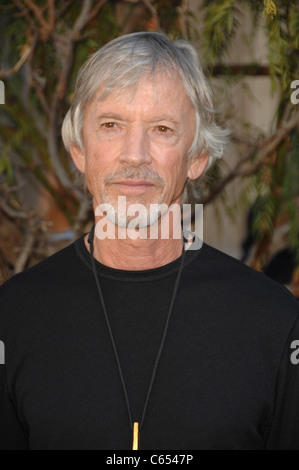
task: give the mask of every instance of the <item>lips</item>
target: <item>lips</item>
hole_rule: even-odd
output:
[[[125,193],[141,193],[148,190],[152,188],[154,188],[154,184],[146,180],[120,180],[122,181],[117,181],[111,182],[108,184],[113,186],[119,191]]]
[[[124,180],[122,181],[116,181],[111,184],[113,184],[131,186],[153,186],[153,183],[150,182],[146,180]]]

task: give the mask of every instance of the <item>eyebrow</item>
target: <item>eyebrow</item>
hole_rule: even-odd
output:
[[[161,115],[161,116],[158,115],[153,117],[154,118],[149,121],[146,122],[155,123],[163,121],[167,121],[177,126],[181,126],[181,123],[177,121],[170,116],[165,115]],[[104,113],[97,116],[96,120],[99,121],[103,119],[113,119],[119,121],[128,121],[128,119],[124,119],[121,115],[111,112],[112,113]]]
[[[171,116],[164,115],[158,116],[160,115],[156,116],[150,121],[154,123],[162,121],[167,121],[173,123],[175,125],[179,126],[181,123],[172,118]]]
[[[98,115],[96,119],[97,121],[103,119],[112,119],[122,121],[124,121],[123,117],[117,114],[113,113],[106,113]]]

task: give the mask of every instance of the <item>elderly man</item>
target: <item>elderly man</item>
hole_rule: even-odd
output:
[[[221,157],[227,133],[214,122],[211,94],[192,46],[184,41],[172,42],[159,33],[137,33],[119,38],[104,46],[85,63],[79,73],[73,103],[63,125],[63,139],[94,201],[95,227],[71,245],[38,265],[13,278],[0,288],[0,338],[5,346],[5,365],[1,366],[0,445],[2,449],[48,449],[163,450],[228,449],[299,449],[299,343],[298,304],[284,288],[233,259],[198,241],[196,236],[184,240],[180,222],[179,237],[171,207],[181,207],[186,186],[199,177],[215,158]],[[162,236],[166,225],[168,236]]]

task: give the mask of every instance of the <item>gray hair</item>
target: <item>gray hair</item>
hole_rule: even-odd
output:
[[[195,47],[185,40],[177,40],[173,42],[164,34],[152,32],[140,32],[122,36],[113,40],[101,48],[87,60],[80,70],[77,79],[74,96],[70,109],[65,117],[62,128],[62,136],[65,147],[70,153],[70,146],[72,145],[84,150],[84,145],[82,133],[85,106],[89,105],[100,88],[104,90],[99,99],[103,100],[114,90],[124,89],[135,86],[145,74],[154,74],[159,70],[164,70],[170,75],[174,72],[180,76],[195,111],[195,133],[193,142],[188,152],[187,158],[191,158],[197,155],[203,150],[210,156],[206,170],[211,166],[214,161],[222,157],[229,132],[216,124],[211,90],[203,73]]]

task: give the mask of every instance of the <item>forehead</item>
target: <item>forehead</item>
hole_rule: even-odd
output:
[[[164,104],[168,106],[192,106],[190,98],[188,96],[182,80],[177,73],[170,74],[165,71],[159,71],[152,74],[145,74],[133,85],[126,87],[114,87],[110,90],[109,86],[102,86],[96,93],[93,103],[110,104],[115,104],[116,106],[121,102],[125,103],[129,106],[135,106],[138,102],[148,106],[150,102],[153,107],[160,106]]]

